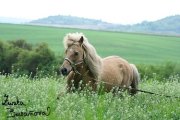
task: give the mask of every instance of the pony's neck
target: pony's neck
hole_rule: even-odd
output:
[[[96,50],[92,45],[87,42],[88,43],[84,43],[82,46],[85,52],[85,60],[84,58],[86,65],[87,63],[88,68],[92,74],[92,77],[93,75],[94,79],[98,79],[100,75],[102,66],[102,58],[97,54]]]
[[[101,66],[102,68],[102,63],[101,59],[97,54],[96,57],[91,58],[86,60],[88,70],[92,73],[92,77],[94,77],[94,79],[98,79],[100,74]]]

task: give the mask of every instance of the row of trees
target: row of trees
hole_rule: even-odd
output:
[[[55,73],[58,72],[58,68],[62,61],[62,57],[59,57],[55,56],[54,52],[49,49],[47,44],[43,43],[33,46],[33,45],[28,43],[24,40],[18,40],[16,41],[12,41],[6,42],[0,41],[0,70],[1,74],[10,74],[13,72],[17,73],[19,75],[25,74],[33,77],[36,76],[41,70],[41,76],[42,74],[46,75],[50,75]]]

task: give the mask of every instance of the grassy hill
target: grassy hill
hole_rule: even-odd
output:
[[[62,42],[63,38],[67,33],[72,32],[83,32],[89,40],[95,47],[100,56],[105,57],[105,56],[114,55],[118,55],[134,63],[143,63],[147,64],[151,63],[155,64],[167,61],[179,62],[180,58],[180,54],[179,50],[180,46],[180,38],[175,36],[163,36],[143,34],[127,33],[118,32],[98,31],[90,30],[76,29],[72,29],[52,27],[35,26],[25,25],[4,24],[0,24],[0,40],[11,40],[24,39],[33,44],[38,43],[45,42],[49,44],[50,48],[56,52],[58,54],[62,54],[64,49],[63,46]]]

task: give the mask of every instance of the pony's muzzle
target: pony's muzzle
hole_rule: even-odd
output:
[[[68,71],[67,68],[63,68],[60,70],[63,76],[67,76],[68,75]]]

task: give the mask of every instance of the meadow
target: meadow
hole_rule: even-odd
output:
[[[62,55],[64,50],[62,42],[63,38],[67,33],[76,32],[80,32],[84,33],[89,40],[95,47],[97,51],[100,56],[104,57],[112,55],[118,55],[124,58],[133,63],[144,64],[158,64],[167,61],[180,62],[180,54],[179,50],[180,46],[180,37],[178,36],[173,36],[151,35],[145,34],[129,33],[117,32],[99,31],[89,30],[64,28],[41,26],[22,25],[0,24],[0,40],[14,40],[23,39],[33,44],[40,43],[44,42],[48,44],[51,49],[56,52],[57,55]]]
[[[180,120],[180,98],[168,97],[152,95],[143,93],[139,93],[133,97],[129,95],[125,92],[120,95],[113,96],[112,93],[106,93],[100,95],[96,93],[92,93],[85,91],[79,93],[65,94],[61,94],[61,95],[58,101],[56,98],[59,92],[64,92],[64,88],[65,80],[62,78],[49,77],[43,78],[36,78],[32,80],[25,76],[18,78],[14,75],[7,76],[9,77],[0,76],[1,83],[0,92],[0,100],[2,104],[6,99],[5,95],[8,96],[8,102],[10,103],[14,102],[17,103],[17,100],[23,102],[23,104],[13,105],[4,105],[0,104],[0,119],[3,120],[9,119],[8,120],[22,119],[25,120],[46,120],[44,119],[53,120],[128,120],[144,120],[142,119],[151,120]],[[171,78],[171,81],[164,83],[159,82],[155,79],[141,82],[140,89],[146,90],[164,95],[179,96],[180,94],[180,89],[178,89],[180,86],[180,80],[179,76],[175,76]]]
[[[173,75],[167,78],[163,76],[159,76],[159,73],[155,73],[155,68],[154,71],[144,71],[147,72],[152,72],[152,77],[149,78],[145,76],[140,80],[139,89],[149,91],[160,94],[161,95],[154,95],[142,93],[140,92],[134,96],[130,96],[127,92],[119,93],[115,96],[111,93],[100,94],[96,93],[91,93],[87,91],[83,91],[79,93],[65,94],[61,94],[59,100],[56,99],[60,92],[65,92],[65,88],[66,80],[62,77],[54,75],[54,76],[49,75],[45,76],[31,78],[26,75],[18,76],[14,73],[6,76],[0,74],[0,120],[38,120],[94,120],[160,120],[180,120],[180,98],[175,98],[174,96],[180,97],[180,75]],[[156,65],[164,63],[166,61],[172,61],[172,63],[179,63],[180,58],[180,54],[179,50],[180,46],[180,38],[177,36],[168,36],[154,35],[131,33],[100,31],[88,30],[50,27],[23,25],[0,24],[0,40],[8,41],[13,40],[23,39],[33,44],[45,42],[58,55],[63,55],[63,47],[62,40],[65,35],[70,32],[83,32],[89,40],[95,47],[100,56],[118,55],[133,63],[140,64],[145,64],[145,69],[147,64],[152,64]],[[165,69],[170,67],[167,66],[162,69],[166,73]],[[163,95],[168,95],[173,97],[166,97]],[[171,71],[171,69],[166,71]]]

